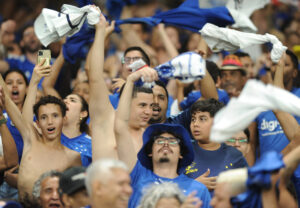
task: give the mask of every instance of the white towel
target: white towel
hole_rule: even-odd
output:
[[[190,83],[196,80],[200,80],[201,79],[205,76],[206,68],[206,63],[202,56],[194,52],[185,52],[165,63],[155,67],[158,73],[159,77],[166,79],[178,79],[185,83]]]
[[[296,96],[289,92],[271,85],[264,85],[262,82],[254,80],[249,80],[246,84],[239,97],[237,98],[231,98],[231,99],[227,106],[222,109],[215,115],[213,124],[210,135],[210,140],[216,142],[223,142],[225,141],[238,132],[244,130],[261,112],[269,110],[280,110],[295,115],[300,116],[300,99]]]
[[[193,52],[186,52],[181,54],[167,62],[155,67],[154,69],[156,70],[160,79],[178,79],[185,83],[189,83],[194,81],[196,80],[200,80],[205,76],[206,70],[206,64],[205,59],[201,58],[203,57],[197,53]],[[141,68],[147,64],[141,59],[136,61],[129,66],[132,70],[133,72]]]
[[[243,49],[255,44],[262,44],[267,42],[271,42],[273,44],[273,48],[271,52],[271,58],[273,62],[277,63],[287,48],[287,47],[283,46],[281,42],[273,35],[269,34],[262,35],[250,33],[241,32],[236,30],[225,28],[221,28],[213,24],[207,23],[200,31],[201,35],[205,40],[209,47],[215,52],[221,51],[223,49],[230,52],[233,52],[239,49]]]
[[[47,46],[51,43],[59,40],[65,36],[70,36],[78,32],[87,18],[88,24],[93,25],[97,24],[99,21],[100,13],[97,9],[90,5],[85,6],[81,8],[76,7],[71,5],[64,4],[61,9],[61,12],[59,12],[45,8],[43,9],[41,13],[35,21],[34,25],[34,29],[37,36],[43,45]]]

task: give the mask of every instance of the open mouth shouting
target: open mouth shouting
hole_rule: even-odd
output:
[[[13,101],[14,99],[18,99],[19,95],[19,91],[15,90],[13,90],[12,93],[12,97]]]
[[[54,133],[56,128],[54,127],[51,127],[47,128],[48,135],[49,134],[53,134]]]
[[[153,105],[153,109],[152,107],[153,113],[152,113],[154,116],[159,114],[161,111],[161,107],[160,109],[159,105]]]

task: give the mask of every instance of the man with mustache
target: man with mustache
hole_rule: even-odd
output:
[[[119,118],[118,111],[116,119],[116,124],[115,128],[116,134],[119,158],[126,163],[131,171],[131,184],[133,189],[133,193],[129,201],[129,207],[131,208],[135,207],[139,204],[142,194],[144,188],[153,183],[157,183],[170,182],[177,183],[180,188],[187,195],[197,190],[196,196],[203,202],[202,208],[209,207],[210,197],[209,193],[206,187],[201,183],[189,178],[183,174],[184,169],[192,162],[194,156],[189,135],[186,129],[180,125],[168,124],[154,124],[149,126],[143,134],[143,147],[136,156],[132,146],[132,140],[128,136],[129,132],[122,128],[122,122]],[[120,101],[122,103],[122,96]]]
[[[137,156],[131,137],[131,132],[129,126],[130,113],[127,106],[131,104],[131,94],[134,83],[136,81],[143,77],[145,81],[150,82],[158,79],[157,73],[154,69],[146,67],[131,74],[127,79],[124,89],[125,94],[122,94],[115,118],[115,127],[114,129],[116,137],[118,157],[128,166],[131,173],[132,186],[134,191],[129,203],[129,207],[136,207],[139,203],[142,194],[142,190],[145,185],[152,183],[161,183],[165,181],[171,181],[177,183],[182,190],[187,194],[197,189],[197,195],[203,202],[203,207],[208,207],[209,205],[210,198],[208,190],[204,186],[204,185],[189,178],[183,174],[184,169],[191,163],[194,157],[189,134],[185,128],[180,125],[168,124],[154,124],[149,126],[145,131],[143,135],[143,145]]]

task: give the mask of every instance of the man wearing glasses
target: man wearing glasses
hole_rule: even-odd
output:
[[[141,199],[144,188],[153,183],[159,184],[165,182],[176,182],[186,195],[188,195],[194,191],[198,191],[194,193],[202,202],[202,208],[209,207],[210,195],[206,187],[202,184],[190,178],[183,174],[185,169],[193,160],[194,156],[190,137],[188,131],[180,125],[168,124],[153,124],[146,129],[143,135],[143,146],[137,156],[133,148],[132,140],[126,136],[124,129],[122,136],[118,133],[116,134],[118,151],[119,158],[127,164],[131,171],[131,177],[133,192],[129,202],[129,208],[137,207]]]
[[[148,56],[143,49],[137,46],[133,46],[135,47],[130,47],[125,50],[124,55],[124,56],[121,61],[122,63],[122,67],[120,71],[119,78],[114,78],[113,81],[114,83],[112,87],[115,94],[109,95],[110,101],[115,110],[116,109],[118,105],[120,96],[119,92],[122,87],[125,83],[127,79],[128,76],[132,73],[132,69],[128,67],[131,64],[135,61],[142,59],[149,67],[150,65],[150,60]]]

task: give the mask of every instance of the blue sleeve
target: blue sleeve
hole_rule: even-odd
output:
[[[178,115],[173,117],[169,117],[166,121],[165,123],[175,124],[179,124],[183,126],[189,131],[190,131],[190,123],[191,121],[190,108],[187,109]]]
[[[189,93],[186,99],[183,100],[180,104],[181,109],[184,110],[188,108],[201,97],[201,92],[199,91],[195,91],[190,93]]]
[[[132,170],[130,174],[131,179],[131,183],[133,187],[137,182],[139,177],[142,175],[143,167],[139,161],[137,161],[137,162]]]
[[[221,102],[225,104],[226,105],[227,105],[230,99],[230,98],[226,91],[221,89],[217,89],[219,100]]]

